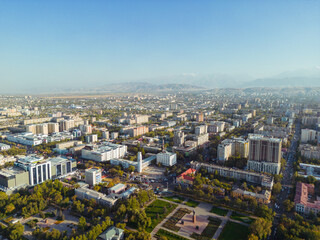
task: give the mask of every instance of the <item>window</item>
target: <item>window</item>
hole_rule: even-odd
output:
[[[60,176],[61,174],[61,165],[60,164],[56,166],[56,176]]]

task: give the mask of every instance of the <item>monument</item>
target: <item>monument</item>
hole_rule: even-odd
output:
[[[194,209],[193,212],[193,223],[196,223],[196,214]]]

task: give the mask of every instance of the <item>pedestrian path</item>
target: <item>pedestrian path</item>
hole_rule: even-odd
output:
[[[182,204],[184,203],[175,203],[178,205],[175,210],[171,212],[168,216],[155,227],[151,233],[151,235],[152,239],[156,239],[155,236],[158,231],[167,220],[180,208],[186,208],[190,210],[191,211],[195,210],[197,215],[205,215],[220,219],[222,221],[219,227],[215,233],[212,239],[212,240],[217,239],[220,235],[224,227],[228,221],[234,222],[245,226],[249,226],[249,224],[244,223],[240,221],[234,219],[230,219],[233,212],[232,210],[229,210],[226,216],[223,216],[213,213],[210,212],[212,208],[213,205],[208,203],[203,202],[199,202],[201,203],[195,208]],[[162,228],[177,235],[180,235],[175,232],[168,230],[170,229]],[[172,203],[170,200],[159,198],[163,201],[169,202]],[[193,239],[184,234],[182,236],[188,239]]]

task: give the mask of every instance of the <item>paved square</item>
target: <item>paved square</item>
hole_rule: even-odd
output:
[[[175,225],[181,228],[178,233],[178,234],[186,236],[190,236],[193,233],[201,234],[203,231],[207,226],[209,222],[208,217],[207,215],[197,215],[196,213],[196,223],[193,223],[193,213],[189,214],[187,214]],[[181,224],[181,221],[184,221],[184,224]],[[196,229],[196,227],[197,226],[200,228]]]

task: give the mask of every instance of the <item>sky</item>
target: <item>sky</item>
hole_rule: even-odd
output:
[[[287,71],[320,67],[320,1],[314,0],[271,0],[265,1],[227,0],[123,0],[111,1],[107,0],[83,1],[79,0],[47,1],[20,0],[10,1],[0,0],[0,80],[2,91],[12,91],[16,89],[49,87],[82,87],[122,81],[134,81],[142,79],[156,79],[158,84],[161,77],[174,76],[190,76],[215,74],[246,75],[256,78],[267,77]]]

